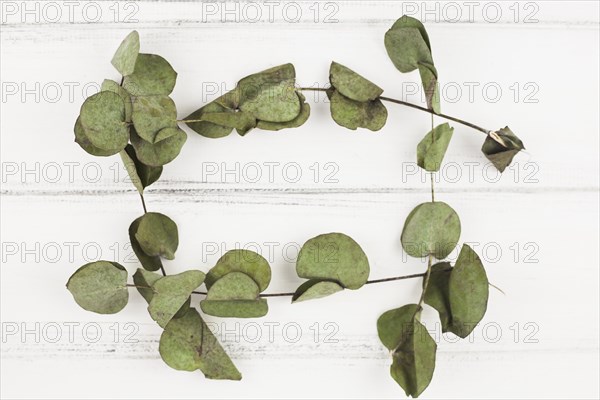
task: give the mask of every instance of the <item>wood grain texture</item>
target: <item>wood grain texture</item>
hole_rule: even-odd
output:
[[[368,286],[323,300],[290,306],[289,299],[269,299],[270,314],[255,321],[209,319],[245,377],[241,383],[216,382],[167,368],[156,353],[161,329],[150,321],[144,301],[132,291],[130,304],[119,315],[97,316],[79,309],[64,286],[72,271],[92,258],[118,260],[132,273],[137,265],[128,246],[127,227],[143,210],[118,158],[100,159],[89,157],[73,142],[72,127],[87,88],[90,95],[104,78],[118,79],[109,62],[121,39],[132,29],[140,31],[142,51],[162,54],[180,74],[173,96],[182,118],[246,75],[285,62],[294,62],[301,86],[326,85],[328,66],[332,59],[349,66],[387,90],[386,95],[420,103],[425,100],[411,93],[419,75],[398,73],[386,56],[382,35],[410,2],[335,1],[337,23],[323,23],[326,3],[299,2],[304,18],[291,24],[276,10],[274,22],[222,21],[197,2],[142,1],[136,3],[135,22],[123,22],[124,2],[120,6],[121,18],[115,22],[109,2],[102,3],[102,19],[90,23],[76,13],[75,21],[21,20],[21,14],[3,16],[1,41],[2,101],[0,120],[2,266],[0,270],[0,313],[3,328],[0,358],[1,398],[398,398],[403,394],[388,375],[389,360],[376,335],[375,321],[383,311],[418,299],[419,279]],[[452,205],[460,213],[463,229],[461,241],[473,244],[484,260],[491,281],[507,294],[491,290],[489,311],[469,343],[439,336],[434,311],[427,309],[423,317],[440,342],[435,380],[422,398],[598,398],[599,255],[599,39],[598,2],[536,2],[538,23],[522,23],[529,10],[520,2],[520,22],[514,24],[510,1],[502,4],[503,19],[493,24],[476,11],[474,21],[450,22],[441,10],[449,3],[438,3],[440,20],[426,22],[445,94],[442,110],[490,128],[511,127],[523,140],[528,150],[517,157],[517,166],[498,178],[479,151],[484,136],[457,125],[436,190],[438,198]],[[267,292],[291,291],[301,283],[294,273],[294,258],[301,243],[322,232],[342,231],[357,239],[371,259],[371,279],[422,272],[426,263],[405,256],[398,241],[405,217],[415,205],[429,199],[428,177],[416,171],[416,145],[429,128],[430,116],[389,104],[389,123],[380,133],[346,131],[331,120],[325,98],[308,96],[313,114],[305,126],[288,132],[258,132],[211,141],[191,133],[179,159],[167,166],[161,180],[147,191],[148,209],[166,213],[180,225],[180,245],[176,260],[165,264],[170,273],[194,267],[207,271],[223,252],[238,246],[258,251],[272,263],[274,278]],[[318,24],[310,7],[316,3],[320,12]],[[503,95],[491,100],[499,86]]]

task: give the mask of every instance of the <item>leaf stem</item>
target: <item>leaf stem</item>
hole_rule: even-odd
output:
[[[436,113],[436,112],[430,109],[415,104],[400,100],[382,96],[380,96],[379,99],[385,101],[401,105],[415,109],[435,115],[448,120],[453,121],[488,135],[491,131],[474,124],[455,117],[440,113]],[[299,88],[296,90],[303,91],[309,91],[324,92],[328,89],[320,88]]]
[[[418,278],[426,276],[426,273],[417,273],[419,274],[414,274],[394,277],[371,280],[368,281],[364,284],[374,284],[394,281]],[[264,298],[273,297],[290,297],[294,295],[294,292],[282,292],[280,293],[269,293],[261,294],[258,296]],[[199,291],[192,291],[193,294],[203,295],[207,295],[207,292]]]
[[[147,209],[145,201],[145,199],[142,193],[140,193],[140,196],[143,208],[145,214],[147,213]]]

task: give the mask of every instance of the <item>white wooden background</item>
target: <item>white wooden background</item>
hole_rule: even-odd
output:
[[[148,318],[143,300],[132,291],[130,304],[119,315],[101,316],[80,310],[64,286],[72,271],[91,258],[117,259],[132,272],[137,268],[127,244],[127,225],[142,212],[139,200],[117,158],[99,159],[86,155],[73,141],[72,127],[87,89],[91,95],[104,78],[119,79],[109,61],[122,38],[134,28],[140,32],[143,52],[163,54],[180,74],[173,96],[183,117],[217,95],[203,93],[216,84],[231,88],[240,77],[287,61],[296,64],[299,85],[325,84],[331,59],[349,66],[384,87],[387,95],[421,101],[406,90],[419,81],[417,73],[401,75],[387,58],[382,35],[405,10],[426,21],[445,94],[444,111],[493,129],[510,125],[529,149],[517,157],[518,164],[498,180],[479,151],[484,137],[457,124],[436,197],[451,204],[462,216],[462,241],[474,242],[485,259],[490,280],[507,294],[491,291],[488,313],[470,340],[457,342],[440,336],[435,377],[422,398],[598,398],[599,254],[598,110],[599,106],[599,10],[597,2],[475,3],[471,22],[467,3],[356,1],[273,3],[273,22],[266,4],[227,4],[234,14],[223,15],[226,5],[188,2],[75,2],[69,17],[67,2],[2,2],[1,62],[2,256],[1,279],[1,397],[8,398],[403,398],[403,393],[388,375],[389,356],[377,339],[375,321],[383,311],[418,300],[420,283],[415,280],[372,285],[323,300],[290,306],[289,299],[271,299],[269,315],[256,321],[217,321],[222,340],[245,378],[240,382],[208,381],[199,373],[174,372],[161,361],[157,352],[160,329]],[[330,120],[327,103],[313,103],[311,119],[300,129],[277,133],[256,131],[243,138],[236,135],[213,141],[191,133],[181,154],[147,192],[148,208],[169,214],[179,224],[180,244],[176,260],[166,264],[170,273],[196,267],[206,271],[226,249],[243,246],[261,251],[271,262],[275,276],[268,292],[293,290],[300,282],[292,266],[297,245],[320,232],[343,231],[360,242],[371,260],[372,279],[424,271],[424,263],[404,257],[398,240],[406,214],[417,204],[428,200],[428,185],[423,176],[414,174],[415,147],[430,125],[428,115],[389,104],[388,124],[380,133],[347,131]],[[436,315],[428,309],[424,317],[433,332]],[[221,176],[223,169],[234,169],[239,162],[240,173]],[[254,183],[255,165],[260,164],[263,177]],[[266,163],[277,163],[271,183]],[[56,12],[46,3],[56,3],[63,16],[56,21]],[[303,12],[301,21],[293,24],[297,7]],[[464,20],[452,23],[457,7]],[[250,23],[258,9],[263,21]],[[94,21],[96,6],[101,7],[100,21]],[[493,23],[497,7],[503,14]],[[424,16],[425,7],[438,11]],[[303,176],[294,181],[297,167]],[[315,180],[315,162],[321,173]]]

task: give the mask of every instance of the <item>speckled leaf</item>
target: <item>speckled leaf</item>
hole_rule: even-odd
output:
[[[170,95],[176,83],[177,74],[166,60],[160,56],[151,54],[139,54],[136,60],[134,72],[125,77],[123,87],[134,96]]]
[[[440,167],[449,144],[452,137],[454,128],[450,127],[449,123],[444,123],[439,125],[429,132],[426,135],[417,146],[417,164],[422,168],[428,171],[433,172],[439,171]]]
[[[175,258],[175,252],[178,246],[178,233],[177,226],[173,220],[163,214],[150,212],[145,214],[140,218],[138,227],[135,236],[136,239],[144,253],[150,256],[161,256],[167,259],[171,260]]]
[[[97,147],[93,145],[87,136],[85,131],[81,123],[80,117],[78,117],[74,126],[75,142],[83,149],[89,154],[96,156],[103,156],[101,157],[111,156],[118,153],[120,151],[114,150],[104,150]]]
[[[484,154],[500,172],[504,172],[506,168],[512,161],[515,155],[525,148],[522,141],[507,127],[506,127],[496,132],[491,132],[486,138],[482,147],[482,151]]]
[[[410,213],[405,222],[401,238],[402,247],[410,256],[417,257],[424,257],[431,254],[440,260],[446,258],[455,247],[458,242],[460,235],[461,227],[459,218],[455,211],[448,205],[442,202],[427,202],[419,205]]]
[[[390,58],[398,70],[404,73],[410,72],[418,68],[420,64],[425,64],[434,65],[430,49],[420,33],[419,29],[410,27],[402,28],[391,28],[385,35],[385,47]]]
[[[129,137],[129,131],[125,121],[125,105],[120,96],[115,93],[108,91],[104,91],[96,94],[86,99],[81,108],[80,122],[85,131],[86,136],[92,145],[100,149],[115,151],[115,154],[122,150],[127,144]]]
[[[168,275],[157,280],[152,286],[154,294],[149,304],[148,309],[151,316],[163,329],[167,324],[187,301],[193,291],[201,285],[206,275],[200,271],[190,270],[176,275]]]
[[[440,95],[437,71],[433,65],[423,63],[419,65],[419,70],[422,82],[423,88],[425,94],[428,107],[430,109],[437,113],[441,113],[440,99]]]
[[[135,129],[138,135],[148,142],[153,143],[158,142],[157,135],[163,129],[169,127],[177,127],[177,114],[175,105],[172,99],[167,96],[147,96],[143,97],[138,97],[133,104],[133,111],[132,118]]]
[[[425,28],[421,21],[415,18],[405,15],[404,15],[396,21],[393,25],[391,29],[392,30],[404,28],[414,28],[418,29],[420,33],[428,48],[431,50],[431,47],[429,38]]]
[[[136,155],[141,162],[149,166],[159,167],[167,164],[174,160],[179,154],[187,139],[187,134],[181,129],[177,127],[162,129],[156,136],[156,143],[150,143],[138,136],[136,132],[132,128],[131,135],[131,142],[135,150]]]
[[[332,117],[337,124],[352,130],[359,128],[365,128],[374,131],[380,130],[386,123],[388,113],[385,107],[379,99],[373,101],[363,102],[359,102],[349,99],[336,91],[332,91],[330,98],[330,108]]]
[[[307,281],[300,286],[298,288],[292,298],[292,303],[293,303],[322,298],[334,294],[343,290],[344,288],[335,282],[312,279]]]
[[[160,337],[159,352],[164,362],[172,368],[185,371],[194,371],[200,369],[208,379],[220,379],[239,380],[243,377],[232,362],[208,327],[195,309],[190,309],[183,318],[171,320]]]
[[[228,109],[217,102],[215,101],[207,104],[186,117],[185,120],[200,121],[198,122],[189,122],[185,124],[194,131],[202,136],[209,138],[219,138],[227,136],[233,131],[233,128],[228,126],[224,126],[203,120],[202,119],[203,116],[209,113],[224,112],[228,112]]]
[[[203,300],[200,304],[202,310],[205,314],[218,317],[227,318],[259,318],[265,316],[268,312],[268,302],[264,299],[259,299],[255,300],[240,300],[218,301]]]
[[[101,86],[101,91],[109,91],[115,93],[120,96],[124,103],[125,107],[125,122],[131,122],[132,112],[132,99],[130,94],[121,86],[116,82],[112,80],[105,79]]]
[[[133,250],[143,267],[147,270],[152,271],[156,271],[160,269],[162,265],[161,261],[160,256],[150,256],[145,253],[135,236],[139,227],[140,222],[143,217],[139,217],[131,223],[128,231],[131,245]]]
[[[125,149],[120,152],[121,157],[132,183],[141,195],[143,192],[144,188],[158,180],[162,172],[163,167],[156,167],[148,166],[139,161],[132,146],[128,144]]]
[[[338,282],[342,287],[350,289],[357,289],[363,286],[368,279],[370,269],[367,257],[359,244],[350,237],[342,233],[330,233],[317,236],[307,241],[302,247],[298,255],[296,266],[296,271],[299,277],[308,279],[327,280]]]
[[[489,284],[485,270],[479,257],[468,245],[464,244],[451,274],[449,282],[449,297],[450,307],[452,311],[452,332],[463,338],[467,337],[478,323],[480,322],[486,312],[489,292]]]
[[[342,65],[332,61],[330,68],[330,76],[329,78],[332,85],[337,91],[349,99],[361,102],[373,101],[383,93],[383,89],[358,74],[352,70]]]
[[[140,48],[140,41],[138,32],[134,30],[123,40],[116,52],[111,61],[112,64],[122,76],[126,76],[133,73]]]
[[[414,18],[404,15],[395,22],[385,35],[385,46],[389,56],[397,69],[404,73],[413,71],[419,67],[419,64],[434,65],[431,53],[431,46],[428,35],[425,28],[421,22]],[[434,75],[437,76],[437,71]]]
[[[277,86],[283,82],[292,82],[292,87],[296,76],[294,66],[289,63],[273,67],[268,69],[248,76],[240,80],[235,90],[222,97],[218,102],[227,107],[234,108],[259,96],[261,92],[273,86]]]
[[[67,283],[67,288],[72,294],[75,300],[80,306],[86,310],[101,314],[113,314],[122,310],[128,302],[129,295],[127,285],[127,272],[119,263],[104,261],[98,261],[86,264],[77,270],[70,278]]]
[[[260,255],[250,250],[239,249],[235,249],[227,252],[219,259],[214,267],[207,274],[205,283],[209,291],[213,284],[226,275],[232,272],[241,272],[247,275],[253,279],[259,287],[260,292],[264,291],[269,285],[271,278],[271,269],[267,260]]]
[[[447,262],[441,262],[431,266],[431,272],[427,289],[425,293],[424,301],[438,312],[442,328],[442,332],[446,332],[451,331],[452,316],[450,307],[449,296],[449,282],[452,269],[451,264]]]
[[[237,130],[248,131],[256,126],[256,119],[249,113],[240,111],[236,112],[225,111],[225,112],[206,113],[202,117],[203,120],[208,122],[214,124],[231,128],[235,128]]]
[[[301,103],[301,110],[299,115],[294,119],[290,121],[286,122],[279,122],[257,121],[256,127],[259,129],[273,131],[278,131],[283,129],[300,127],[307,121],[310,116],[310,105],[305,101],[305,97],[301,93],[297,93],[298,96]]]
[[[255,96],[244,98],[240,105],[240,110],[249,114],[259,120],[274,122],[287,122],[297,118],[301,111],[301,104],[295,90],[294,80],[287,80],[274,85],[265,85],[258,90]]]
[[[154,295],[154,290],[151,286],[157,281],[163,277],[156,273],[147,271],[143,269],[138,269],[133,276],[134,283],[138,291],[146,301],[149,304]],[[190,308],[191,302],[191,295],[184,304],[180,308],[174,316],[173,318],[180,318],[184,316]]]

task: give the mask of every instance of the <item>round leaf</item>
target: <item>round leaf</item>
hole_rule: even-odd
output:
[[[449,284],[452,268],[449,262],[440,262],[432,266],[428,286],[425,293],[424,302],[438,311],[442,328],[442,332],[452,331],[452,316],[449,298]]]
[[[81,148],[85,150],[89,154],[96,156],[102,156],[104,157],[113,155],[118,153],[120,151],[114,150],[104,150],[97,147],[93,145],[87,136],[85,131],[81,123],[80,117],[78,117],[75,124],[74,128],[75,138],[75,142],[79,144]]]
[[[330,97],[330,109],[332,117],[337,124],[352,130],[359,128],[365,128],[374,131],[380,130],[385,124],[387,120],[387,110],[383,104],[379,99],[373,101],[363,102],[357,102],[346,97],[337,91],[333,91]]]
[[[158,133],[156,137],[156,143],[151,143],[139,137],[134,129],[131,132],[131,142],[134,148],[137,158],[144,164],[149,166],[158,167],[168,164],[178,156],[187,139],[187,135],[184,131],[177,127],[165,128]]]
[[[101,149],[115,151],[115,154],[122,150],[127,144],[129,137],[129,131],[126,123],[125,104],[122,99],[118,94],[108,91],[102,91],[86,99],[81,108],[81,113],[80,118],[87,137],[92,145]]]
[[[417,257],[424,257],[429,255],[433,255],[438,259],[445,259],[456,246],[460,237],[460,233],[461,229],[459,217],[456,213],[450,206],[443,202],[427,202],[419,205],[410,213],[405,222],[401,238],[402,247],[410,256]]]
[[[183,318],[170,320],[160,338],[159,351],[161,357],[165,363],[176,370],[193,371],[200,369],[208,379],[218,379],[241,380],[241,375],[229,357],[195,309],[190,309]]]
[[[111,61],[112,64],[122,76],[126,76],[133,73],[140,48],[140,41],[138,32],[134,30],[122,42],[116,52]]]
[[[123,101],[125,105],[125,122],[131,122],[132,112],[132,102],[131,95],[118,83],[112,80],[105,79],[101,86],[101,91],[109,91],[115,93],[120,96]]]
[[[171,260],[175,258],[175,252],[178,246],[178,232],[176,223],[165,215],[158,213],[150,212],[145,214],[140,218],[138,227],[134,236],[145,254],[151,256],[160,256]]]
[[[151,271],[156,271],[160,269],[162,265],[161,261],[160,256],[151,256],[146,254],[139,243],[136,237],[137,232],[141,221],[143,217],[139,217],[131,223],[128,231],[131,245],[134,252],[142,265],[146,270]]]
[[[199,121],[197,122],[186,122],[187,126],[200,135],[209,138],[219,138],[227,136],[233,131],[233,127],[220,125],[215,123],[205,121],[201,121],[203,116],[206,114],[211,113],[227,112],[229,110],[215,101],[213,101],[197,110],[185,118],[185,120]]]
[[[125,166],[132,183],[141,195],[143,192],[144,188],[157,181],[162,173],[163,167],[154,167],[145,165],[137,158],[133,146],[128,144],[125,149],[120,152],[121,158]]]
[[[434,64],[430,50],[419,29],[410,27],[405,27],[401,28],[391,29],[385,34],[385,47],[390,58],[398,70],[404,73],[410,72],[418,68],[420,64]]]
[[[305,102],[305,97],[301,93],[297,93],[301,103],[301,110],[299,115],[294,119],[290,121],[286,122],[280,122],[258,121],[256,127],[259,129],[265,130],[276,131],[289,128],[294,128],[302,126],[308,119],[310,115],[310,105]]]
[[[209,300],[204,300],[199,303],[203,312],[208,315],[225,318],[259,318],[265,316],[268,312],[268,302],[264,299],[259,299],[255,300],[225,300],[221,301]]]
[[[210,288],[207,294],[206,300],[256,300],[260,292],[257,284],[254,280],[244,273],[240,272],[231,272],[216,281]]]
[[[292,303],[294,303],[326,297],[335,293],[342,291],[344,288],[335,282],[329,281],[310,280],[299,286],[292,298]]]
[[[86,264],[80,268],[72,275],[67,283],[67,288],[72,294],[75,300],[80,306],[86,310],[101,314],[113,314],[122,310],[128,302],[129,294],[126,284],[127,278],[127,272],[120,264],[106,261],[98,261]]]
[[[366,283],[370,271],[368,259],[360,246],[350,237],[341,233],[330,233],[317,236],[309,240],[302,246],[297,259],[296,269],[298,276],[308,279],[327,280],[338,282],[342,287],[350,289],[358,289]]]
[[[204,280],[205,276],[201,271],[191,270],[175,275],[168,275],[157,280],[152,286],[154,293],[148,307],[148,310],[151,316],[163,329],[167,324],[177,313],[188,300],[192,292],[201,285]]]
[[[417,163],[419,166],[427,171],[434,172],[439,171],[442,162],[453,134],[453,129],[447,122],[434,128],[433,130],[426,134],[417,147]]]
[[[352,70],[342,65],[332,61],[330,68],[330,81],[332,85],[336,90],[349,99],[361,102],[371,101],[376,99],[383,93],[383,89],[382,89],[370,81],[364,78]]]
[[[137,98],[133,104],[133,109],[132,118],[134,126],[138,136],[150,143],[154,143],[158,141],[157,136],[162,129],[169,127],[177,127],[177,121],[176,108],[172,99],[167,96],[147,96]]]
[[[134,72],[125,77],[123,85],[128,92],[135,96],[169,95],[172,91],[176,82],[177,74],[166,60],[160,56],[151,54],[139,54],[136,60]]]
[[[296,119],[301,111],[301,104],[296,92],[293,80],[287,80],[274,85],[268,85],[258,88],[256,95],[250,98],[246,98],[240,105],[240,110],[249,114],[259,120],[274,122],[287,122]]]
[[[467,337],[483,317],[486,311],[489,293],[489,284],[486,273],[480,258],[466,243],[462,248],[456,263],[455,267],[452,271],[449,282],[449,301],[452,312],[452,323],[453,327],[452,331],[462,338]]]
[[[209,290],[219,279],[232,272],[241,272],[252,278],[258,286],[261,292],[267,288],[271,279],[271,269],[268,262],[260,255],[250,250],[238,249],[227,251],[219,260],[214,267],[207,274],[205,283]]]

